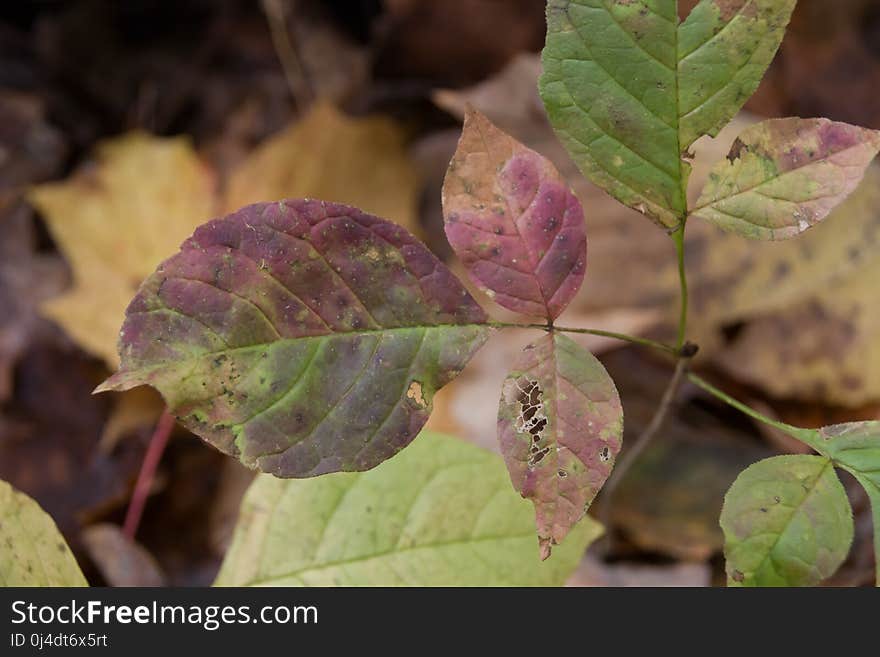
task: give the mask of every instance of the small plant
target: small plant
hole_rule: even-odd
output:
[[[687,370],[697,350],[687,339],[688,302],[684,234],[689,219],[698,218],[751,239],[788,240],[819,222],[857,186],[880,147],[880,133],[824,119],[771,119],[746,130],[713,172],[695,205],[686,200],[692,146],[698,138],[717,135],[754,92],[781,41],[796,0],[704,0],[681,22],[676,0],[550,0],[540,90],[552,125],[583,173],[619,201],[639,211],[669,233],[677,249],[682,291],[677,343],[669,345],[631,336],[554,324],[581,286],[587,265],[585,224],[581,204],[549,161],[502,132],[476,111],[470,110],[442,192],[446,235],[474,283],[501,306],[536,320],[508,324],[491,320],[452,272],[403,228],[345,205],[313,200],[292,200],[252,205],[202,226],[144,282],[128,309],[120,340],[121,368],[97,390],[125,390],[145,383],[158,389],[181,424],[249,466],[285,479],[373,469],[408,446],[427,421],[436,391],[455,377],[494,331],[512,327],[541,329],[546,334],[525,347],[504,383],[499,404],[498,437],[514,489],[534,503],[541,559],[579,523],[610,474],[621,445],[624,415],[615,386],[598,360],[566,334],[599,334],[656,349],[676,357],[677,368],[657,418],[658,424],[684,377],[721,400],[809,445],[819,455],[774,457],[748,468],[729,491],[721,517],[731,585],[810,585],[832,574],[847,555],[853,534],[852,513],[834,468],[847,469],[867,489],[880,528],[880,422],[805,430],[775,422],[746,407]],[[248,562],[247,536],[239,536],[220,579],[225,581],[326,582],[291,565],[291,577],[235,576],[235,561]],[[283,484],[259,481],[263,494],[280,500]],[[396,549],[410,550],[403,532]]]

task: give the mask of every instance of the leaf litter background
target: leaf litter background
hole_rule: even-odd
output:
[[[116,364],[115,341],[125,305],[141,280],[203,220],[251,201],[310,195],[345,202],[404,224],[458,270],[443,234],[439,192],[468,101],[517,138],[553,160],[585,205],[589,245],[586,283],[561,322],[667,338],[678,306],[672,243],[644,218],[609,199],[578,176],[547,125],[535,88],[544,33],[543,0],[395,0],[251,2],[108,3],[84,0],[70,3],[15,3],[0,10],[0,477],[35,498],[58,523],[92,584],[208,584],[214,579],[251,474],[178,427],[163,459],[134,545],[118,531],[154,423],[161,409],[157,396],[143,390],[112,396],[89,394]],[[786,422],[810,426],[880,418],[880,311],[875,296],[880,267],[880,169],[875,164],[859,191],[829,220],[797,241],[756,245],[694,221],[688,230],[688,265],[694,300],[690,335],[703,346],[697,366],[727,390]],[[742,469],[764,457],[798,450],[790,439],[760,427],[687,387],[663,433],[626,478],[608,511],[611,538],[589,549],[570,585],[707,585],[723,583],[718,517],[723,493]],[[801,0],[780,53],[745,113],[714,142],[699,142],[692,194],[741,128],[763,116],[821,116],[880,129],[880,7],[870,0]],[[535,334],[513,331],[495,337],[460,379],[439,394],[430,426],[496,450],[495,424],[498,396],[509,362]],[[640,350],[590,338],[579,342],[597,352],[619,388],[626,415],[626,444],[646,425],[671,371],[668,363]],[[859,487],[843,480],[856,508],[855,544],[847,562],[830,584],[870,585],[873,574],[870,512]],[[304,74],[301,84],[289,84],[272,32],[286,32]],[[483,296],[479,298],[500,320],[514,317]]]

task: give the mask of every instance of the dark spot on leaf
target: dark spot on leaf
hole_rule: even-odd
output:
[[[746,144],[739,139],[736,139],[731,148],[727,156],[727,160],[732,163],[736,160],[740,158],[742,153],[746,148]]]

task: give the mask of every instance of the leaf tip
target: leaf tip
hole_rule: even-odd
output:
[[[539,541],[540,559],[542,562],[547,560],[551,556],[552,548],[552,542],[550,538],[544,537],[540,537]]]
[[[91,394],[98,394],[106,392],[115,391],[122,392],[142,384],[141,382],[131,380],[128,371],[121,369],[101,383],[93,390]]]

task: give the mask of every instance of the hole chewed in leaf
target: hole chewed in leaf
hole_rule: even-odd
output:
[[[535,453],[540,451],[536,444],[541,441],[542,433],[547,425],[548,419],[542,408],[543,404],[542,399],[543,395],[538,382],[523,378],[515,382],[518,392],[517,401],[520,407],[517,422],[517,431],[521,433],[530,433],[533,443],[531,450]]]
[[[622,410],[616,388],[599,361],[569,338],[553,332],[534,342],[523,350],[504,383],[498,418],[499,441],[514,487],[535,505],[537,531],[542,559],[549,557],[552,546],[561,543],[569,531],[583,516],[611,471],[613,461],[620,448],[622,433]]]
[[[427,403],[423,395],[422,385],[417,381],[412,381],[407,390],[406,396],[410,400],[417,406],[421,408],[427,408]]]

